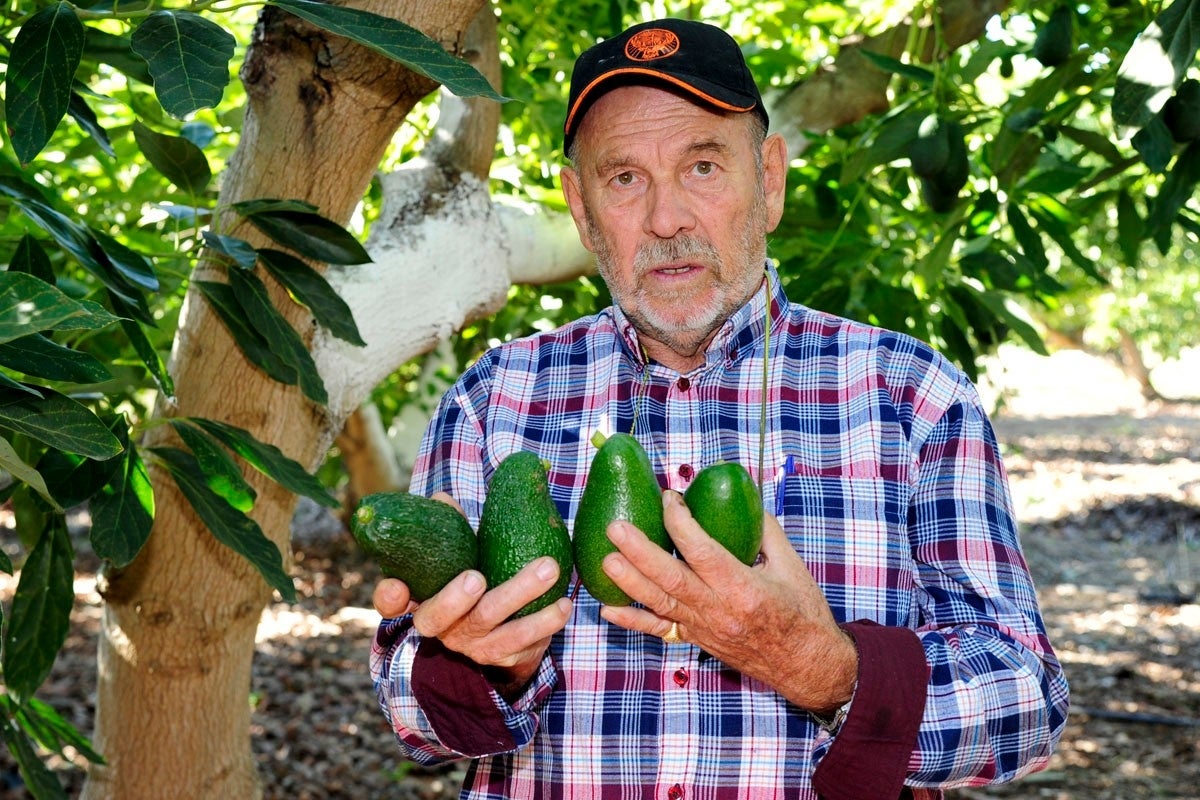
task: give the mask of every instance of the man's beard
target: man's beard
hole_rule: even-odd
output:
[[[743,264],[729,264],[708,240],[688,234],[679,234],[669,239],[656,239],[639,246],[634,259],[634,277],[627,281],[617,275],[611,246],[595,223],[590,211],[586,214],[589,235],[595,249],[598,270],[617,303],[639,332],[666,345],[680,355],[693,356],[726,320],[752,296],[759,286],[766,257],[765,231],[763,224],[765,202],[762,197],[744,221],[735,258],[744,259]],[[688,289],[672,292],[661,292],[652,298],[640,279],[656,268],[666,264],[700,263],[711,273],[713,283],[705,290],[713,299],[703,304]]]

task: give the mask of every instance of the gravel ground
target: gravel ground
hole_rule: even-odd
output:
[[[1200,572],[1200,405],[1185,403],[1146,405],[1126,380],[1102,363],[1069,351],[1045,360],[1009,350],[981,384],[986,398],[1000,407],[995,417],[1021,518],[1024,546],[1039,587],[1047,622],[1073,686],[1073,711],[1064,740],[1047,770],[1011,786],[953,791],[950,797],[1083,799],[1200,798],[1200,606],[1195,595]],[[369,603],[377,573],[359,554],[340,522],[306,505],[294,523],[298,605],[276,604],[263,613],[252,687],[253,745],[268,800],[388,798],[434,800],[456,797],[462,773],[456,766],[427,771],[401,761],[376,705],[364,664],[377,618]],[[67,645],[40,695],[83,731],[90,731],[94,707],[96,634],[101,610],[90,573],[77,574],[78,600]],[[0,752],[0,800],[26,798],[7,752]],[[55,761],[70,796],[78,796],[83,772]],[[0,601],[11,602],[12,581],[0,581]],[[1182,371],[1180,381],[1200,374],[1198,368]]]

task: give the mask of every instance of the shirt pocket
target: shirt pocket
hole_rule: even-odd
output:
[[[907,532],[907,516],[911,491],[907,482],[877,475],[857,467],[852,475],[833,469],[817,469],[789,456],[781,470],[776,495],[776,516],[823,591],[838,622],[866,619],[885,625],[913,627],[917,609],[914,587],[915,565]]]

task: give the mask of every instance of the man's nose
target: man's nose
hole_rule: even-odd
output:
[[[676,184],[668,183],[657,183],[647,195],[648,205],[646,219],[646,232],[664,239],[671,238],[679,233],[692,230],[696,223],[696,217],[685,190]]]

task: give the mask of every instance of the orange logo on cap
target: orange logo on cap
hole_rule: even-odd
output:
[[[674,54],[680,47],[679,37],[674,32],[664,29],[646,29],[636,33],[625,45],[625,55],[633,61],[649,61],[665,57]]]

